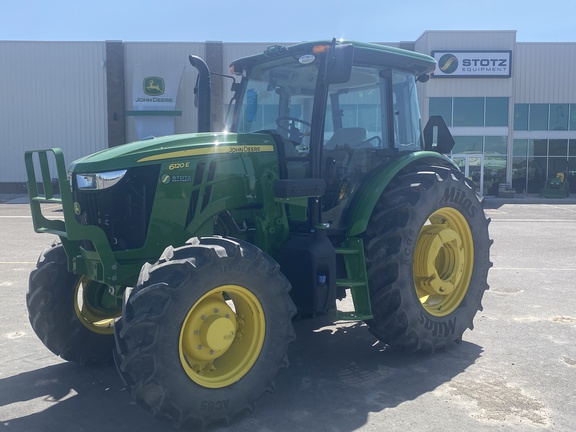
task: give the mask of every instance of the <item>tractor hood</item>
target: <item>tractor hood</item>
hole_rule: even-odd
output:
[[[274,152],[274,140],[270,135],[262,134],[241,134],[220,132],[222,133],[202,133],[174,135],[144,140],[122,145],[101,151],[74,161],[69,168],[69,172],[82,173],[92,173],[119,170],[137,166],[164,163],[174,159],[180,159],[198,156],[262,152]]]

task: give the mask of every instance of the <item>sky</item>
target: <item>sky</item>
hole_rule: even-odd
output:
[[[0,0],[0,40],[61,41],[102,41],[106,40],[196,42],[212,41],[235,42],[296,42],[310,40],[340,38],[369,42],[415,41],[425,30],[515,30],[517,42],[576,42],[576,0],[354,0],[350,1],[326,0],[297,0],[283,1],[246,0],[231,2],[219,0]]]

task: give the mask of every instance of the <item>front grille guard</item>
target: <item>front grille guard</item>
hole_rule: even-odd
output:
[[[52,149],[25,151],[25,161],[27,176],[27,187],[34,229],[37,233],[47,233],[59,236],[68,256],[68,270],[73,273],[85,275],[92,280],[99,281],[114,286],[122,285],[130,273],[125,266],[119,266],[104,231],[98,227],[81,225],[76,219],[71,188],[67,173],[63,151],[57,147]],[[44,215],[42,204],[61,204],[64,219],[49,218]],[[95,251],[89,251],[77,245],[80,240],[90,241],[94,246]],[[53,181],[51,166],[52,161],[52,168],[56,169],[56,176]],[[37,168],[40,174],[40,182],[37,176]],[[60,196],[57,196],[55,184]]]

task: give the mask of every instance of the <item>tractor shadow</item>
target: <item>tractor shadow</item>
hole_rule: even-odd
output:
[[[78,431],[89,432],[138,430],[148,432],[175,431],[172,427],[147,415],[133,402],[114,366],[102,368],[84,367],[70,363],[60,363],[0,380],[0,431],[21,432],[27,431],[64,432]]]
[[[368,331],[365,325],[359,323],[334,325],[327,316],[314,319],[294,321],[297,337],[289,349],[290,366],[279,374],[276,381],[276,393],[264,395],[257,404],[254,414],[244,414],[228,427],[210,427],[209,431],[225,430],[230,431],[353,431],[367,424],[370,413],[383,412],[432,391],[463,372],[481,356],[482,350],[479,346],[464,342],[456,349],[431,355],[407,354],[388,348],[376,340]],[[0,379],[0,431],[87,432],[116,431],[163,432],[176,430],[170,425],[155,419],[132,401],[114,367],[100,369],[82,367],[66,362]]]
[[[463,342],[457,348],[432,354],[410,354],[388,347],[377,340],[363,323],[347,323],[335,325],[328,319],[319,319],[295,322],[297,337],[289,349],[290,367],[280,373],[276,381],[276,392],[266,397],[258,404],[254,417],[242,421],[239,425],[252,426],[252,430],[296,431],[354,431],[367,424],[369,414],[392,409],[405,402],[414,400],[448,382],[471,366],[481,356],[482,348],[474,344]]]

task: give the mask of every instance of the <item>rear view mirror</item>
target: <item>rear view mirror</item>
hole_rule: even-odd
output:
[[[345,83],[350,80],[354,55],[354,46],[350,43],[345,45],[335,45],[329,52],[330,57],[328,60],[327,71],[327,75],[326,79],[329,84],[334,84]]]

